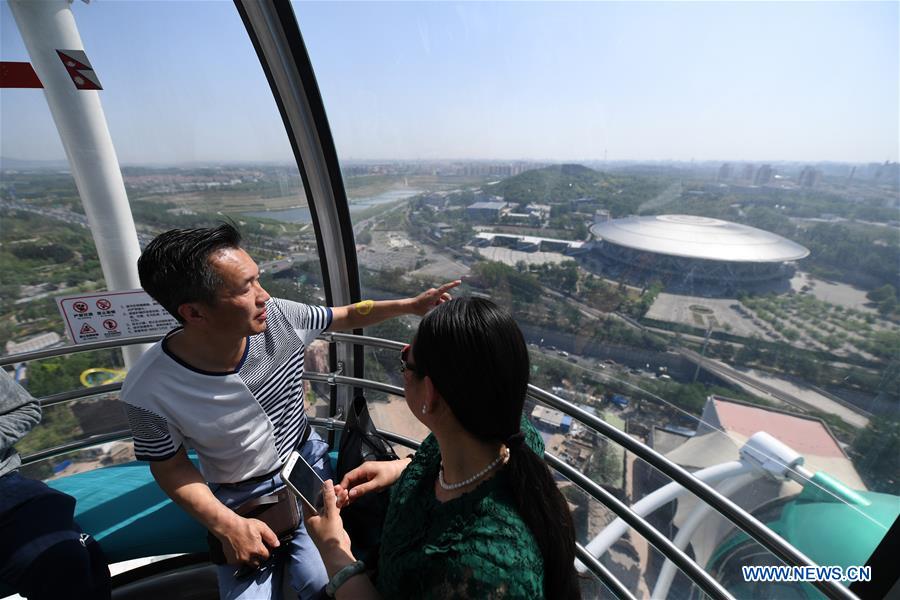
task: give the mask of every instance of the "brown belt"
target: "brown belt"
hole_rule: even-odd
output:
[[[253,483],[258,483],[275,477],[280,471],[282,467],[279,467],[274,470],[265,474],[252,477],[239,482],[231,483],[219,483],[218,486],[223,487],[231,488]]]

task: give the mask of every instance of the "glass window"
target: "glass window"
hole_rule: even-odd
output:
[[[693,472],[740,460],[748,439],[763,431],[802,456],[803,464],[775,481],[754,465],[749,483],[732,474],[715,483],[821,564],[863,564],[897,515],[900,474],[897,362],[900,351],[898,200],[898,6],[885,4],[357,3],[293,3],[328,111],[353,215],[364,295],[383,297],[408,294],[455,277],[465,279],[461,293],[484,294],[513,311],[532,349],[533,383],[605,419]],[[670,481],[595,433],[564,424],[540,405],[529,405],[557,454],[633,504]],[[778,563],[757,545],[722,559],[735,529],[713,517],[687,541],[691,553],[739,594],[731,569],[745,557]],[[623,573],[636,596],[650,595],[663,564],[637,536],[628,534],[604,560]],[[673,538],[698,503],[688,494],[652,517]],[[408,341],[415,323],[372,328],[371,334]],[[584,518],[580,539],[590,540],[606,527],[608,520]],[[366,362],[372,378],[392,371],[394,356]],[[810,537],[787,533],[806,517],[835,527],[809,527]],[[800,516],[809,501],[833,517]],[[830,546],[849,550],[839,557],[823,551]],[[775,502],[789,508],[777,514],[765,510]],[[866,531],[851,542],[845,531]]]
[[[316,304],[324,303],[319,259],[302,182],[275,103],[256,54],[233,4],[218,2],[141,2],[70,5],[87,56],[102,87],[99,97],[118,160],[104,167],[120,169],[142,248],[158,233],[173,228],[203,227],[231,218],[243,232],[246,249],[262,268],[262,284],[275,296]],[[37,89],[1,89],[0,170],[0,340],[8,354],[49,345],[69,343],[56,304],[56,298],[107,289],[92,237],[116,235],[91,230],[44,93]],[[92,435],[128,430],[114,394],[49,407],[40,429],[24,440],[20,450],[26,454]],[[122,379],[125,367],[118,349],[29,362],[18,374],[31,393],[40,397]],[[41,468],[41,475],[65,474],[127,459],[130,453],[115,446],[53,459]],[[0,5],[3,61],[31,61],[7,2]],[[327,349],[316,347],[307,352],[307,369],[327,372]],[[327,406],[327,387],[308,394],[314,410]]]

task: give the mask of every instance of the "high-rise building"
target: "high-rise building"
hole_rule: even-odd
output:
[[[773,179],[774,171],[771,166],[772,165],[764,164],[757,171],[753,180],[754,185],[764,185],[768,183]]]
[[[809,166],[805,166],[801,171],[798,177],[798,184],[802,187],[815,187],[819,182],[822,176],[822,172],[819,170]]]
[[[732,166],[728,163],[723,163],[718,172],[717,181],[725,181],[731,178],[732,170]]]

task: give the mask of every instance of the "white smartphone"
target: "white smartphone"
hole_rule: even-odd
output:
[[[288,488],[309,508],[317,515],[323,506],[323,494],[322,489],[324,482],[313,469],[298,452],[294,450],[289,457],[282,471],[283,480]]]

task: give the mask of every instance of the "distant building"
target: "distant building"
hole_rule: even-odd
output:
[[[816,186],[820,182],[822,175],[822,171],[806,165],[801,171],[798,177],[798,184],[802,187],[807,187],[811,188]]]
[[[486,192],[482,190],[478,190],[473,192],[473,202],[504,202],[504,198],[500,196]]]
[[[609,210],[605,209],[597,209],[594,214],[594,224],[596,225],[604,223],[611,220],[611,215]]]
[[[693,215],[656,215],[617,219],[593,225],[591,231],[597,241],[593,247],[597,259],[603,261],[609,273],[627,273],[631,278],[647,281],[658,280],[674,289],[689,288],[695,284],[719,286],[723,289],[735,289],[760,282],[780,280],[794,272],[789,263],[805,258],[809,253],[808,249],[773,233],[731,222]]]
[[[466,207],[466,216],[471,220],[483,222],[497,222],[504,213],[509,211],[507,202],[476,202]]]
[[[547,448],[554,455],[579,469],[584,469],[594,453],[594,447],[578,440],[564,437]]]
[[[550,205],[530,204],[516,212],[510,210],[502,213],[502,219],[504,223],[534,227],[540,227],[546,224],[549,219],[550,209]],[[496,202],[501,201],[498,197],[494,197],[489,201]]]
[[[7,354],[16,354],[26,352],[30,352],[39,350],[57,345],[61,343],[61,336],[55,332],[50,332],[37,335],[18,343],[11,341],[6,342],[5,349]]]
[[[166,212],[177,216],[187,216],[196,215],[197,213],[191,209],[186,207],[175,207],[167,210]]]
[[[504,213],[502,219],[505,224],[529,226],[534,227],[539,227],[541,224],[541,220],[538,214],[530,212],[518,213],[512,211]]]
[[[442,210],[445,209],[448,201],[447,194],[439,192],[433,192],[422,198],[420,202],[424,206],[428,206],[438,210]]]
[[[755,167],[753,164],[746,164],[743,166],[741,179],[749,182],[753,180],[754,173]]]
[[[550,214],[551,210],[551,206],[546,204],[528,204],[525,208],[526,211],[530,213],[536,213],[540,217],[542,221],[549,219]]]
[[[553,432],[567,433],[570,429],[572,424],[572,417],[561,412],[544,406],[538,405],[532,411],[532,418],[538,428],[547,430]]]
[[[543,166],[543,164],[538,165],[533,163],[471,163],[462,168],[462,174],[470,176],[480,176],[489,175],[505,177],[517,175],[527,170]]]
[[[535,252],[556,252],[571,256],[577,256],[589,252],[592,247],[591,242],[565,240],[512,234],[505,234],[489,232],[478,232],[470,244],[476,247],[498,246],[511,248],[522,251]]]
[[[452,226],[444,222],[439,222],[431,225],[431,233],[435,238],[440,239],[445,235],[450,232],[454,230],[453,226]]]
[[[754,185],[764,185],[768,183],[772,180],[774,175],[774,171],[770,165],[764,164],[757,171],[753,179]]]
[[[725,181],[730,179],[732,174],[732,166],[728,163],[723,163],[719,169],[717,179],[719,181]]]

